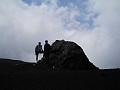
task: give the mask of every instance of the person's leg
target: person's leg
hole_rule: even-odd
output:
[[[38,58],[39,52],[36,52],[36,60],[38,63]]]
[[[45,63],[48,64],[49,57],[49,53],[48,51],[45,55]]]
[[[38,54],[36,54],[36,60],[38,63]]]

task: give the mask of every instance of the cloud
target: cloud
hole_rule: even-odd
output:
[[[40,41],[44,44],[44,40],[48,39],[50,42],[51,43],[56,39],[64,39],[66,36],[67,38],[66,33],[69,37],[69,32],[64,28],[65,22],[66,22],[70,23],[74,18],[75,13],[74,15],[72,12],[75,12],[73,8],[63,7],[58,7],[56,2],[58,1],[54,0],[49,3],[49,4],[44,2],[39,6],[35,5],[34,3],[30,6],[20,0],[16,1],[17,0],[13,0],[10,2],[9,0],[5,0],[7,1],[1,0],[0,7],[1,16],[0,17],[0,40],[1,41],[0,48],[0,57],[10,58],[27,60],[28,61],[35,61],[34,57],[34,48],[36,44]]]
[[[80,2],[86,4],[84,5],[86,6],[82,5],[82,8],[72,2],[74,4],[66,5],[67,6],[63,5],[64,6],[58,4],[58,0],[46,0],[40,3],[40,5],[39,5],[34,1],[30,6],[24,2],[20,0],[11,0],[13,1],[5,0],[1,0],[0,3],[0,57],[6,58],[21,59],[25,61],[28,61],[35,62],[34,48],[39,41],[41,41],[43,46],[44,44],[44,40],[48,39],[50,43],[54,42],[56,39],[60,39],[71,40],[75,42],[81,46],[90,60],[92,62],[97,66],[101,68],[115,68],[120,66],[120,62],[119,60],[120,58],[119,53],[120,47],[119,49],[120,43],[120,36],[119,38],[120,33],[119,29],[120,27],[119,22],[120,24],[119,15],[120,13],[119,0],[113,1],[114,0],[109,0],[108,4],[108,0],[104,1],[104,0],[97,1],[99,0],[88,0],[90,1],[85,0],[85,2],[81,1]],[[79,0],[76,1],[79,2]]]
[[[96,27],[91,31],[98,31],[99,33],[99,37],[98,35],[93,38],[97,38],[95,42],[100,46],[94,50],[98,50],[94,57],[96,61],[97,60],[99,60],[94,62],[98,63],[99,66],[105,68],[110,67],[108,68],[113,67],[119,67],[120,65],[120,58],[119,54],[120,46],[119,48],[120,44],[120,39],[119,34],[120,36],[120,29],[119,31],[120,25],[120,21],[119,17],[120,13],[120,8],[119,4],[120,2],[119,0],[113,1],[114,0],[109,0],[103,1],[105,0],[98,1],[94,0],[90,0],[89,3],[88,12],[95,13],[99,13],[99,16],[94,19],[94,26],[98,26]]]

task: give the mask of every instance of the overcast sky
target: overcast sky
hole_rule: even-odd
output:
[[[48,39],[50,44],[51,44],[57,39],[61,39],[73,41],[75,42],[82,47],[85,53],[91,62],[93,63],[100,68],[120,68],[120,14],[120,0],[0,0],[0,57],[3,58],[20,59],[29,62],[35,62],[34,48],[40,40],[44,46],[44,40]]]

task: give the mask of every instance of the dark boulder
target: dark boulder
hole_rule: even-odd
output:
[[[83,50],[80,46],[73,42],[69,41],[59,40],[57,40],[52,44],[51,49],[51,50],[49,58],[49,65],[54,67],[58,69],[62,69],[77,70],[85,70],[98,69],[96,66],[91,63],[85,54]]]

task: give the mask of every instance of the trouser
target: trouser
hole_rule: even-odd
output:
[[[35,52],[36,58],[37,63],[38,61],[38,55],[43,53],[43,51],[37,51]]]
[[[49,57],[49,53],[47,52],[48,53],[44,52],[43,58],[44,58],[45,63],[48,63]]]

